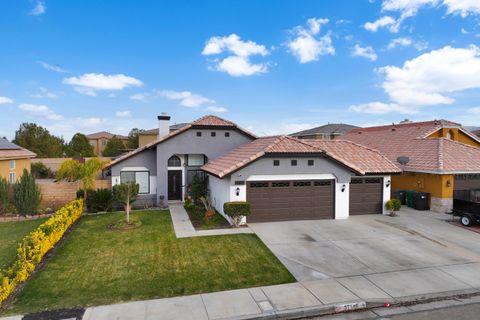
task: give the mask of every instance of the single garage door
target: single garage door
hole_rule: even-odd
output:
[[[461,175],[455,175],[454,180],[454,191],[461,190],[480,189],[480,175],[478,174],[463,174]]]
[[[334,219],[334,180],[303,180],[301,181],[253,181],[247,183],[247,200],[251,206],[251,214],[247,219],[251,222],[298,220],[325,219]]]
[[[375,214],[381,214],[383,210],[383,178],[352,178],[350,185],[350,194],[349,215]]]

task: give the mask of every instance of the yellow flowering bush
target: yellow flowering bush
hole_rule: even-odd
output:
[[[24,237],[17,250],[17,257],[15,261],[8,270],[0,270],[0,305],[13,291],[18,283],[22,283],[26,281],[47,252],[54,247],[56,243],[60,240],[71,225],[81,217],[83,210],[83,200],[79,199],[71,202],[60,209],[46,221],[37,228]]]

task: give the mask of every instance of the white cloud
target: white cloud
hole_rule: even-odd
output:
[[[466,48],[453,48],[449,46],[423,54],[413,59],[406,61],[401,67],[393,66],[386,66],[378,70],[384,77],[382,87],[389,97],[390,103],[376,102],[350,106],[350,111],[378,114],[382,114],[390,112],[407,113],[416,113],[421,107],[455,103],[455,99],[450,94],[470,89],[480,89],[480,48],[472,45]],[[469,112],[476,112],[479,108],[472,108]]]
[[[476,107],[473,107],[468,109],[467,112],[473,114],[480,114],[480,106]]]
[[[480,14],[480,2],[477,0],[443,0],[443,4],[447,6],[447,13],[449,14],[460,15],[461,17],[465,17],[469,15]]]
[[[62,120],[63,116],[60,115],[51,110],[50,108],[45,105],[25,104],[21,104],[17,107],[21,110],[32,116],[35,116],[43,118],[50,120]]]
[[[363,47],[359,46],[361,45],[356,44],[352,52],[352,56],[356,56],[361,57],[368,59],[372,61],[376,61],[378,57],[374,50],[371,46]]]
[[[96,96],[98,90],[99,91],[106,90],[111,91],[122,90],[129,86],[139,87],[143,85],[141,81],[135,78],[121,74],[110,75],[106,75],[101,73],[90,73],[75,77],[64,78],[62,83],[72,85],[76,91],[82,94],[93,96]]]
[[[331,34],[327,32],[324,36],[319,36],[321,26],[328,23],[329,19],[319,18],[312,18],[307,20],[307,24],[308,28],[298,26],[292,29],[291,32],[294,36],[288,41],[287,45],[291,53],[298,59],[300,63],[306,63],[318,60],[323,55],[335,55],[335,49],[332,44]]]
[[[207,109],[205,110],[216,113],[221,113],[229,111],[224,107],[216,106],[209,106],[205,108]]]
[[[39,87],[39,92],[31,95],[31,97],[36,98],[44,98],[55,99],[59,97],[54,93],[49,91],[47,88],[43,87]]]
[[[397,104],[393,103],[373,102],[368,103],[349,106],[349,110],[351,111],[363,113],[374,114],[380,115],[395,112],[403,114],[413,114],[418,113],[418,109],[414,107],[409,107],[401,106]]]
[[[201,55],[209,56],[212,55],[227,54],[227,57],[216,59],[214,61],[216,70],[226,72],[232,76],[247,76],[267,72],[268,67],[266,63],[252,63],[249,58],[256,55],[265,56],[269,54],[269,52],[264,45],[258,44],[252,41],[242,41],[239,36],[235,34],[230,34],[232,35],[221,37],[212,37],[207,41]]]
[[[44,69],[60,73],[67,73],[68,71],[64,69],[57,65],[52,65],[48,63],[43,61],[40,61],[38,62]]]
[[[465,35],[470,34],[470,32],[463,28],[461,28],[461,33]]]
[[[387,27],[391,32],[398,32],[399,27],[399,23],[393,18],[390,16],[384,16],[380,18],[373,22],[368,22],[364,24],[364,28],[367,30],[374,32],[378,31],[379,28]]]
[[[149,94],[147,93],[136,93],[138,94],[134,94],[129,97],[131,101],[132,100],[136,101],[147,102],[148,100],[148,98]]]
[[[116,117],[121,118],[127,118],[131,117],[131,112],[127,110],[123,111],[117,111],[116,113]]]
[[[44,14],[46,11],[46,6],[44,1],[38,0],[35,3],[34,7],[29,13],[29,15],[35,15],[35,16]]]
[[[167,90],[163,90],[157,93],[166,99],[179,101],[179,104],[183,106],[192,108],[207,104],[208,103],[215,103],[215,101],[200,95],[193,93],[189,91],[179,91]]]
[[[13,103],[13,100],[10,98],[4,96],[0,96],[0,105],[5,104],[9,104]]]
[[[408,46],[412,45],[413,42],[411,38],[407,37],[399,37],[401,38],[392,39],[389,43],[387,47],[388,49],[392,49],[398,46]]]

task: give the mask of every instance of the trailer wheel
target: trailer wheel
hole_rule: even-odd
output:
[[[468,215],[463,215],[460,220],[462,225],[469,227],[473,224],[472,218]]]

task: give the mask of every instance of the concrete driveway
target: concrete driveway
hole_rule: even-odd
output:
[[[419,212],[404,207],[397,218],[379,215],[354,216],[346,220],[328,220],[261,223],[249,224],[254,231],[299,281],[306,281],[331,278],[340,278],[356,276],[365,276],[372,282],[381,281],[385,274],[401,278],[409,272],[417,272],[418,277],[431,281],[437,281],[433,278],[446,274],[456,274],[457,279],[464,282],[479,282],[474,285],[480,287],[480,234],[452,225],[446,222],[451,216],[425,211]],[[396,274],[399,270],[405,272]]]

